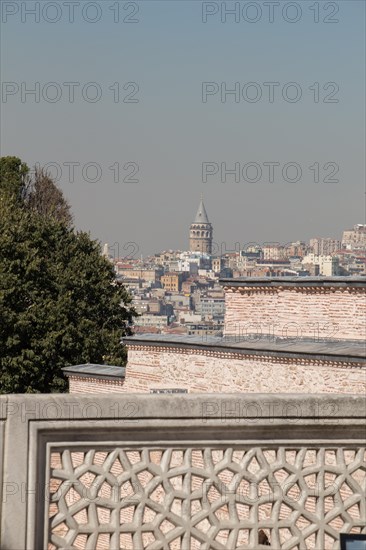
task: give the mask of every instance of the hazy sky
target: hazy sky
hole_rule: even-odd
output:
[[[140,253],[147,254],[170,248],[188,249],[188,227],[195,215],[202,192],[216,240],[229,250],[237,243],[304,240],[314,236],[340,236],[343,229],[365,221],[365,85],[365,5],[364,1],[318,2],[201,2],[196,0],[120,2],[113,0],[98,2],[70,1],[15,2],[2,0],[2,96],[1,155],[18,155],[30,165],[48,163],[73,207],[76,225],[103,242],[136,243]],[[25,93],[38,87],[37,96]],[[225,175],[225,167],[238,173]],[[237,92],[225,95],[225,89]]]

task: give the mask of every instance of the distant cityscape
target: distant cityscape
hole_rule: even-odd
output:
[[[331,237],[314,237],[307,242],[299,241],[284,244],[272,243],[240,245],[236,242],[235,251],[227,251],[224,246],[219,247],[214,241],[212,224],[209,219],[202,197],[197,212],[189,230],[189,251],[172,250],[164,251],[145,258],[121,258],[109,244],[104,244],[103,253],[114,265],[117,283],[123,283],[131,293],[134,307],[140,315],[135,321],[135,333],[151,333],[191,335],[222,335],[225,309],[224,288],[218,283],[221,278],[255,277],[366,276],[366,224],[357,224],[351,229],[344,229],[341,240]]]

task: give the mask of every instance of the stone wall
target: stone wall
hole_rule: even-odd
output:
[[[224,334],[244,338],[251,334],[270,334],[285,338],[289,337],[339,340],[344,339],[366,340],[366,283],[352,282],[352,277],[337,285],[331,278],[326,281],[322,280],[306,285],[303,280],[287,282],[273,279],[267,282],[243,281],[225,280],[225,296],[226,306]]]
[[[311,358],[277,357],[264,354],[259,355],[230,352],[222,352],[196,349],[187,347],[149,346],[137,344],[129,344],[127,373],[125,383],[121,388],[121,392],[148,392],[153,388],[177,388],[186,389],[190,392],[234,392],[253,393],[257,392],[280,393],[343,393],[366,394],[366,380],[364,364]]]
[[[296,550],[303,549],[339,550],[339,533],[366,533],[365,481],[366,455],[364,436],[365,397],[358,396],[326,396],[217,394],[173,396],[143,395],[78,396],[54,395],[0,396],[0,486],[2,490],[1,509],[0,547],[7,550],[59,550],[67,548],[105,550],[235,550],[239,547],[248,550]],[[270,546],[261,544],[267,538]]]

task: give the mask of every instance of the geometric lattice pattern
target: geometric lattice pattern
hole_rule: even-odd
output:
[[[339,548],[339,532],[354,533],[366,532],[365,478],[366,474],[365,448],[284,447],[228,448],[137,448],[108,450],[88,449],[82,451],[60,450],[51,453],[49,524],[48,549],[175,550],[214,550],[267,549],[299,550],[310,549],[325,550]]]

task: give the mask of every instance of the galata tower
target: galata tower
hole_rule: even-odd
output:
[[[190,251],[203,253],[210,254],[212,253],[213,229],[212,225],[209,221],[202,197],[201,199],[196,216],[194,222],[190,226]]]

